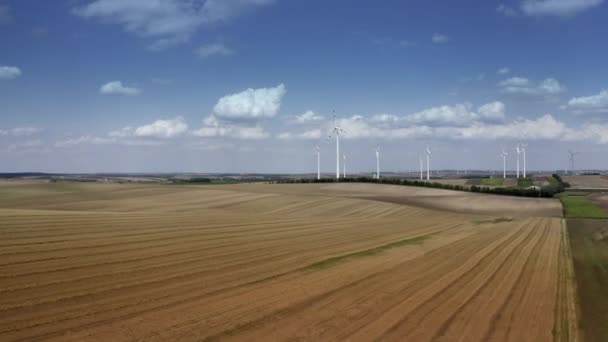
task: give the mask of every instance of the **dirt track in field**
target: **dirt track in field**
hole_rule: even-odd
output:
[[[554,217],[552,201],[515,206],[508,196],[467,197],[466,213],[457,213],[463,198],[448,192],[411,188],[405,195],[398,187],[365,184],[295,185],[186,186],[13,183],[0,184],[0,340],[117,341],[284,340],[442,340],[551,341],[557,318],[565,316],[571,306],[559,305],[566,283],[560,276],[563,265],[560,250],[564,237],[560,218]],[[486,215],[502,205],[512,218]],[[417,202],[414,197],[432,198]],[[397,204],[399,197],[411,198]]]

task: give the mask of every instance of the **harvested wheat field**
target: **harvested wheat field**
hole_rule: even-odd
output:
[[[34,340],[85,341],[313,340],[476,341],[530,341],[573,340],[568,322],[576,322],[571,280],[564,272],[569,269],[559,202],[372,184],[258,184],[219,186],[128,185],[72,183],[0,182],[0,341]]]
[[[608,176],[604,175],[576,175],[574,176],[564,176],[563,179],[570,184],[572,188],[577,189],[608,189]]]

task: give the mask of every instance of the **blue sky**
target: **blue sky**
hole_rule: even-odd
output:
[[[351,171],[369,171],[375,167],[374,146],[380,146],[383,169],[399,171],[415,169],[426,144],[432,146],[434,168],[501,168],[500,147],[508,148],[510,168],[515,166],[515,143],[527,141],[530,169],[562,169],[567,166],[568,148],[582,152],[577,161],[581,168],[608,168],[608,67],[608,45],[604,42],[608,29],[608,4],[602,0],[432,1],[152,0],[130,0],[0,1],[0,172],[19,171],[83,172],[308,172],[316,169],[313,146],[321,145],[323,171],[334,170],[335,147],[326,141],[333,109],[347,132],[342,143]]]

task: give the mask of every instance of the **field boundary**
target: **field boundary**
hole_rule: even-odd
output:
[[[570,194],[567,192],[559,196],[562,204],[564,218],[598,219],[608,219],[608,214],[585,195],[575,194]]]
[[[551,185],[540,187],[535,187],[525,188],[516,186],[514,187],[496,187],[472,185],[460,185],[446,184],[438,182],[411,179],[391,178],[383,178],[379,179],[364,177],[343,178],[338,180],[325,178],[326,179],[283,179],[271,182],[269,184],[312,183],[372,183],[419,187],[434,188],[448,190],[478,193],[483,193],[508,196],[546,198],[551,198],[565,190],[566,183],[560,182],[561,178],[557,175],[553,175],[559,181],[559,185]]]
[[[553,333],[555,342],[575,342],[582,341],[582,335],[579,327],[578,320],[580,316],[579,312],[580,310],[578,301],[577,290],[572,254],[567,228],[567,222],[562,218],[560,232],[561,237],[559,253],[559,274]]]

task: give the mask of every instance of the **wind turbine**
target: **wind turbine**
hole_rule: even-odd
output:
[[[347,131],[342,128],[338,125],[337,120],[335,114],[335,110],[333,115],[334,121],[334,127],[328,137],[330,140],[335,133],[336,141],[336,179],[339,180],[340,176],[340,162],[339,141],[339,136],[341,132],[347,133]]]
[[[343,154],[343,178],[346,178],[346,154]]]
[[[430,180],[430,159],[431,151],[428,145],[426,147],[426,151],[427,169],[427,175],[426,177],[427,181]]]
[[[317,144],[315,147],[317,156],[317,180],[320,180],[320,148]]]
[[[570,154],[571,170],[571,174],[574,174],[575,156],[581,153],[579,152],[574,152],[570,150],[567,152]]]
[[[520,178],[520,155],[521,153],[520,144],[517,144],[515,148],[517,153],[517,178]]]
[[[422,158],[419,154],[418,159],[419,159],[420,175],[420,180],[423,180],[423,163]]]
[[[521,143],[520,146],[521,151],[522,149],[523,157],[523,177],[525,178],[527,177],[526,170],[526,149],[528,144],[526,143]]]
[[[380,175],[379,158],[379,147],[376,147],[375,151],[376,155],[377,166],[376,175],[376,179],[380,179]]]
[[[504,148],[505,147],[503,147],[501,155],[503,159],[503,178],[506,179],[506,161],[508,154]]]

